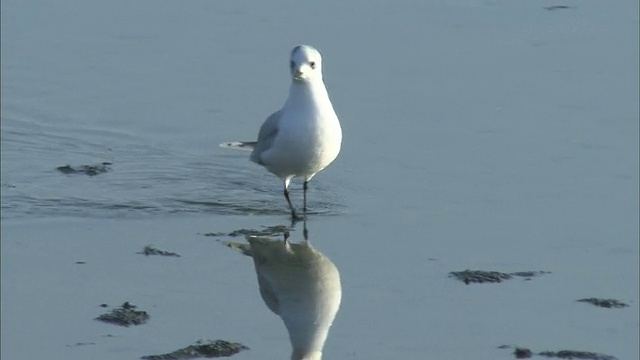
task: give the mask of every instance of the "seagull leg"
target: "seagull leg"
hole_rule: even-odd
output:
[[[308,241],[309,236],[307,226],[306,216],[305,215],[303,222],[303,236],[305,241]]]
[[[308,185],[308,180],[305,180],[303,183],[303,214],[305,221],[306,219],[307,206],[306,204]],[[305,224],[306,226],[306,221]]]
[[[286,178],[284,181],[284,195],[287,202],[291,211],[291,215],[293,220],[295,220],[299,219],[299,218],[291,202],[289,195],[288,188],[291,178]]]
[[[287,202],[291,211],[291,216],[293,220],[299,219],[298,218],[298,216],[290,200],[288,189],[285,186],[284,191],[284,195]]]

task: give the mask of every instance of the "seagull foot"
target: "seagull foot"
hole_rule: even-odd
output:
[[[298,222],[305,220],[305,216],[301,216],[296,213],[297,212],[292,212],[291,216],[292,224],[293,225],[297,223]]]

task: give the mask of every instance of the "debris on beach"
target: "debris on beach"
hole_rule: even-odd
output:
[[[614,356],[596,353],[588,351],[560,350],[559,351],[547,351],[539,352],[538,355],[551,358],[555,357],[561,359],[577,359],[600,360],[619,360]]]
[[[571,359],[577,359],[600,360],[617,360],[617,358],[613,356],[609,355],[591,352],[581,351],[566,350],[556,351],[544,351],[537,354],[537,355],[546,357],[550,358]]]
[[[92,342],[78,342],[73,345],[66,345],[66,347],[77,347],[91,345],[96,345],[96,343]]]
[[[514,348],[514,357],[517,359],[521,359],[530,358],[534,355],[541,356],[549,358],[570,359],[599,360],[619,360],[615,357],[610,355],[584,351],[565,350],[557,351],[544,351],[536,353],[527,348],[517,346],[503,345],[497,348],[503,349]]]
[[[263,226],[263,229],[240,229],[227,233],[217,232],[205,233],[204,236],[213,237],[218,237],[227,236],[231,237],[248,236],[278,236],[283,235],[291,231],[290,227],[282,225],[277,225],[273,226]]]
[[[198,358],[210,358],[229,357],[243,350],[248,350],[249,348],[243,344],[221,340],[209,340],[205,342],[200,340],[194,344],[170,353],[159,355],[152,355],[144,356],[140,359],[149,360],[184,360]]]
[[[529,358],[534,354],[528,349],[513,345],[508,345],[504,344],[506,345],[501,345],[496,348],[501,349],[507,349],[514,348],[514,356],[519,359],[522,358]]]
[[[104,162],[94,165],[88,165],[72,166],[70,165],[60,166],[56,168],[59,171],[64,174],[79,174],[84,175],[93,176],[108,172],[110,169],[111,162]]]
[[[533,277],[550,273],[546,271],[525,271],[509,273],[505,273],[494,271],[472,270],[471,270],[449,272],[450,276],[467,284],[474,283],[499,283],[505,280],[511,279],[514,277],[523,277],[527,280],[529,280]]]
[[[508,274],[495,271],[469,270],[457,272],[450,272],[450,275],[461,281],[462,281],[466,284],[473,283],[499,283],[505,280],[511,279],[513,277]]]
[[[532,355],[532,351],[526,348],[516,348],[514,351],[514,356],[518,359],[530,358]]]
[[[545,6],[544,9],[550,11],[559,10],[574,9],[576,8],[572,6],[562,5],[553,5],[551,6]]]
[[[166,256],[180,257],[180,255],[176,253],[160,250],[150,245],[146,245],[141,252],[137,252],[137,254],[141,254],[147,256],[153,255]]]
[[[621,301],[614,299],[589,298],[585,298],[583,299],[575,300],[578,302],[582,302],[589,303],[596,306],[606,308],[621,308],[628,307],[629,305]]]
[[[96,318],[97,320],[121,326],[127,327],[131,325],[140,325],[145,323],[149,319],[149,315],[144,311],[135,310],[136,306],[133,305],[126,301],[120,308],[113,309],[110,313],[103,314]],[[104,308],[103,304],[100,306]]]

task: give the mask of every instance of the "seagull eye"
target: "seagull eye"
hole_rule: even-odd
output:
[[[311,68],[314,69],[315,69],[316,65],[317,64],[313,61],[312,61],[309,63]]]

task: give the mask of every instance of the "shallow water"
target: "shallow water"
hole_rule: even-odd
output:
[[[244,342],[253,349],[235,358],[286,359],[289,351],[285,328],[261,302],[250,263],[202,233],[286,224],[288,212],[279,181],[246,158],[248,154],[219,148],[221,141],[253,139],[262,120],[283,103],[288,87],[287,56],[292,46],[308,42],[324,54],[325,80],[344,131],[343,149],[337,161],[311,181],[309,197],[311,241],[337,265],[343,279],[343,301],[325,348],[326,358],[382,359],[395,358],[481,359],[513,357],[501,344],[517,344],[537,351],[569,349],[601,352],[623,359],[638,358],[638,3],[632,0],[610,3],[592,0],[568,3],[569,9],[545,10],[556,3],[524,1],[446,1],[390,3],[325,2],[321,5],[280,1],[262,5],[251,2],[28,2],[2,1],[2,188],[2,358],[65,358],[119,359],[172,351],[205,337]],[[117,305],[129,300],[151,312],[150,324],[122,330],[90,320],[101,313],[100,302]],[[467,269],[513,271],[544,270],[552,273],[529,281],[514,280],[500,284],[465,285],[447,277],[448,272]],[[61,174],[56,167],[100,164],[111,161],[111,171],[95,176]],[[184,255],[177,259],[146,259],[134,254],[149,243]],[[600,309],[574,301],[586,297],[616,298],[632,305],[623,309]],[[301,205],[301,183],[293,182],[294,204]],[[39,338],[47,338],[45,346],[29,345]]]

